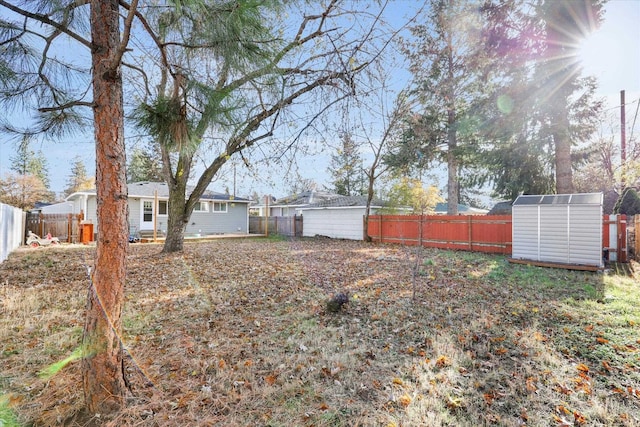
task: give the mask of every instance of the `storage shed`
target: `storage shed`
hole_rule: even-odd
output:
[[[584,193],[578,194],[544,195],[522,195],[515,200],[512,207],[512,259],[517,260],[528,260],[536,262],[583,266],[603,267],[602,248],[602,211],[603,197],[602,193]]]

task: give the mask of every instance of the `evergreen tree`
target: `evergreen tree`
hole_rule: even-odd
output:
[[[64,191],[65,197],[75,192],[92,189],[95,185],[95,178],[91,176],[88,176],[85,165],[80,156],[76,156],[72,165],[70,174],[67,179],[67,186]]]
[[[332,154],[328,170],[332,178],[333,191],[338,194],[346,196],[362,195],[366,193],[366,186],[364,173],[361,166],[362,160],[359,151],[359,147],[348,132],[340,134],[341,145],[336,154]]]
[[[579,42],[587,36],[601,20],[603,0],[564,1],[543,0],[538,9],[538,17],[544,26],[544,43],[541,58],[537,63],[535,78],[539,85],[537,100],[541,108],[542,128],[552,143],[554,149],[556,192],[560,194],[574,192],[572,173],[573,167],[571,151],[572,145],[582,140],[595,129],[591,128],[591,132],[586,132],[584,127],[577,128],[571,119],[582,112],[585,120],[595,116],[599,108],[598,104],[592,101],[595,86],[592,80],[581,78],[580,64],[577,58]],[[587,92],[575,101],[576,95]]]
[[[601,102],[595,98],[596,82],[592,77],[581,77],[576,48],[580,41],[599,22],[600,2],[596,0],[568,2],[540,0],[533,9],[526,1],[517,0],[508,2],[496,1],[485,3],[481,10],[486,19],[484,28],[487,51],[492,58],[493,75],[482,111],[479,133],[483,142],[470,154],[475,171],[464,180],[470,185],[492,184],[494,196],[513,200],[519,193],[535,194],[573,191],[573,170],[584,156],[571,150],[573,144],[587,141],[596,128]]]
[[[636,215],[640,214],[640,198],[636,190],[632,188],[626,188],[618,199],[614,208],[614,213],[617,214]]]
[[[127,53],[133,18],[139,13],[137,0],[123,7],[117,0],[91,0],[86,2],[62,1],[0,2],[0,71],[0,101],[5,113],[9,107],[25,110],[32,106],[37,110],[37,119],[27,133],[46,133],[49,138],[63,136],[85,120],[92,124],[96,142],[98,239],[94,267],[91,273],[91,288],[87,295],[86,319],[82,337],[82,381],[87,413],[107,416],[121,409],[125,403],[126,384],[123,371],[122,318],[128,237],[127,193],[125,167],[123,76],[123,56]],[[84,50],[91,63],[80,65],[75,61],[83,55],[68,55],[69,47]],[[26,133],[11,123],[3,123],[3,130]],[[81,113],[83,108],[92,118]]]
[[[32,175],[40,179],[45,188],[49,189],[50,181],[48,171],[48,167],[46,159],[41,150],[37,151],[33,151],[30,146],[30,139],[28,136],[24,136],[20,143],[16,152],[16,155],[10,158],[11,164],[10,169],[20,175]]]
[[[406,131],[395,152],[387,158],[387,162],[397,169],[412,167],[425,168],[435,160],[444,161],[448,171],[447,190],[448,214],[456,214],[459,197],[459,176],[468,156],[465,152],[476,149],[477,137],[478,115],[488,88],[487,83],[491,69],[490,55],[486,52],[482,24],[475,4],[460,0],[439,0],[432,2],[429,14],[423,22],[411,28],[413,39],[404,42],[403,50],[410,62],[410,70],[413,75],[412,92],[415,108],[405,119]]]
[[[159,156],[160,152],[158,147],[149,146],[142,148],[135,148],[131,153],[129,157],[129,162],[127,168],[127,174],[128,182],[139,182],[143,181],[156,182],[164,182],[164,177],[162,171],[162,160]]]

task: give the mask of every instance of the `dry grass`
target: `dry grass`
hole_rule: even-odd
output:
[[[80,341],[87,284],[86,266],[92,264],[92,248],[68,247],[18,250],[0,268],[0,418],[5,425],[218,426],[522,426],[576,425],[631,426],[640,424],[640,293],[635,278],[507,264],[503,257],[457,252],[425,250],[415,302],[412,298],[411,268],[413,253],[405,248],[343,241],[250,239],[187,244],[183,255],[161,256],[157,245],[131,245],[122,341],[129,356],[125,362],[132,389],[127,408],[112,419],[82,417],[82,398],[79,364],[72,361],[48,378],[38,374],[73,354]],[[325,302],[334,292],[349,290],[350,302],[338,315],[326,312]]]

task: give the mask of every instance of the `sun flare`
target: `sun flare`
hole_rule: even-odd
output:
[[[580,42],[577,59],[583,67],[583,75],[593,76],[597,77],[601,84],[613,85],[623,89],[625,85],[634,80],[633,75],[638,66],[638,45],[637,40],[633,34],[637,29],[630,30],[629,26],[621,25],[620,19],[624,20],[629,17],[618,18],[621,12],[616,10],[612,16],[605,15],[605,19],[600,28]]]

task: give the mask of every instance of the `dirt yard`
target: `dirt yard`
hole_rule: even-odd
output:
[[[0,426],[101,425],[124,426],[640,426],[640,288],[638,278],[509,264],[504,257],[460,252],[425,250],[419,255],[414,248],[322,239],[246,239],[185,244],[184,254],[163,256],[158,245],[131,245],[122,341],[126,352],[126,370],[131,389],[127,408],[111,420],[95,413],[92,420],[80,417],[83,400],[78,358],[88,280],[94,248],[71,246],[17,250],[0,267]],[[348,292],[348,301],[337,314],[327,310],[327,300],[337,292]]]

